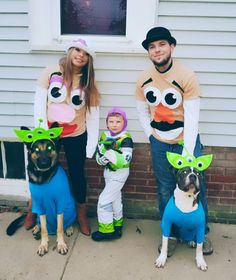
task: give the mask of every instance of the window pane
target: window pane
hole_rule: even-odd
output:
[[[24,148],[22,143],[15,142],[4,142],[6,160],[7,170],[6,178],[11,179],[25,179],[25,171],[24,152]]]
[[[96,35],[126,35],[126,14],[127,0],[61,0],[61,35],[75,34]]]

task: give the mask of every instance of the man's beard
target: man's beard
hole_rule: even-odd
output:
[[[162,67],[168,65],[171,60],[171,55],[168,56],[170,57],[168,57],[159,63],[153,60],[152,61],[157,68],[160,67]]]

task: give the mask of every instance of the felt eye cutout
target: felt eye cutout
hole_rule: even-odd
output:
[[[190,155],[188,155],[185,157],[187,162],[190,163],[192,163],[194,161],[194,157]]]
[[[182,102],[182,96],[176,89],[172,88],[167,88],[162,94],[162,104],[166,107],[170,109],[174,109],[178,107]]]
[[[194,158],[189,156],[183,157],[182,155],[175,153],[167,152],[167,158],[169,162],[174,168],[179,169],[183,168],[184,167],[192,165],[193,159]]]
[[[47,130],[44,129],[40,127],[40,123],[42,122],[41,118],[39,121],[39,127],[32,130],[20,130],[14,129],[15,132],[18,138],[22,140],[27,143],[32,143],[38,140],[44,139],[48,139],[50,140],[59,137],[62,132],[63,128],[61,127],[51,128]]]
[[[84,92],[79,89],[74,89],[76,90],[72,90],[71,95],[71,103],[74,108],[74,109],[78,110],[79,109],[85,105],[84,96]]]
[[[63,83],[63,79],[62,76],[61,76],[56,73],[51,74],[50,83],[48,91],[48,99],[52,102],[56,103],[60,103],[64,101],[66,99],[67,93],[66,87]]]
[[[213,159],[213,155],[211,154],[207,155],[204,155],[199,157],[195,159],[195,165],[197,166],[196,169],[199,169],[197,170],[202,171],[208,168],[210,165]]]
[[[65,100],[67,95],[67,91],[65,85],[63,85],[56,83],[52,83],[49,88],[48,91],[48,99],[52,102],[56,103],[60,103],[64,101]]]
[[[161,102],[161,98],[162,98],[160,90],[155,87],[148,87],[144,90],[144,94],[150,106],[156,106]]]
[[[186,167],[191,167],[195,168],[199,171],[202,171],[208,168],[212,162],[213,156],[212,154],[208,155],[204,155],[197,158],[188,154],[189,155],[183,156],[182,155],[175,153],[167,152],[167,158],[169,162],[174,168],[179,169]]]
[[[33,134],[32,133],[28,133],[27,136],[28,139],[33,139]]]
[[[183,165],[183,161],[180,159],[178,159],[176,163],[177,163],[178,166],[182,166]]]

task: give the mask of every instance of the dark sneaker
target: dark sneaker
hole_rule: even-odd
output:
[[[116,226],[114,227],[115,233],[116,233],[118,237],[122,237],[122,232],[123,226]]]
[[[212,243],[209,238],[205,237],[205,239],[203,243],[203,255],[211,255],[213,252],[213,248]],[[188,247],[192,248],[196,248],[197,245],[195,241],[190,241],[187,243]]]
[[[168,248],[167,257],[171,257],[174,253],[177,246],[178,240],[177,242],[177,238],[173,237],[169,237],[171,238],[168,238]],[[162,245],[161,243],[158,247],[159,254],[161,251]]]
[[[119,238],[118,234],[115,231],[111,233],[104,233],[97,231],[95,232],[93,232],[91,236],[94,241],[103,241],[115,239]]]

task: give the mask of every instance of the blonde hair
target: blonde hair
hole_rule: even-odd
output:
[[[88,53],[88,63],[84,66],[81,69],[81,74],[82,74],[80,79],[79,86],[85,93],[85,104],[86,108],[90,111],[91,106],[97,106],[99,105],[100,97],[98,90],[95,83],[95,75],[93,63],[93,58]],[[74,49],[75,48],[71,48],[68,52],[67,56],[62,58],[59,61],[59,65],[61,66],[63,73],[63,78],[65,83],[66,81],[68,92],[70,93],[72,89],[73,85],[73,74],[74,74],[72,62],[71,58],[71,54]]]

